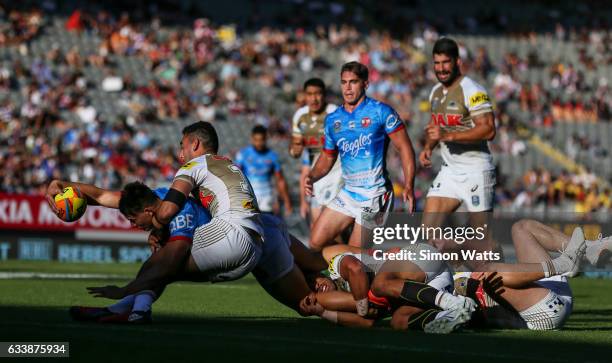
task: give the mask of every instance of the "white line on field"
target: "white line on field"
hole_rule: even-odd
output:
[[[126,275],[104,274],[69,273],[51,273],[29,272],[0,272],[0,280],[23,279],[62,279],[85,280],[93,280],[97,279],[102,280],[109,280],[113,279],[122,280],[127,280],[133,277]],[[249,286],[233,284],[207,284],[205,283],[208,288],[235,289],[247,289]],[[192,284],[191,282],[185,281],[184,283]],[[181,284],[181,282],[177,282],[176,284]]]
[[[336,341],[313,339],[310,337],[306,338],[295,338],[284,336],[271,336],[244,334],[226,333],[221,334],[202,331],[196,333],[192,333],[181,330],[175,330],[164,328],[157,328],[153,326],[127,326],[103,325],[104,329],[120,331],[144,331],[159,334],[169,334],[193,336],[223,339],[231,339],[248,340],[249,342],[258,341],[265,343],[275,342],[278,343],[295,343],[300,345],[307,344],[333,346],[334,348],[357,349],[361,350],[365,347],[379,350],[421,353],[425,353],[446,354],[450,355],[495,358],[522,360],[533,360],[534,357],[525,355],[497,353],[445,350],[438,347],[434,349],[412,346],[401,346],[377,343],[365,345],[361,343],[355,343],[344,341]],[[69,323],[61,324],[57,323],[15,322],[4,322],[3,325],[49,327],[65,328],[67,327],[92,331],[93,324],[79,324]],[[550,357],[542,359],[540,356],[540,361],[545,362],[574,362],[569,359],[560,359],[556,357]],[[274,346],[273,350],[286,350],[287,347],[280,345]],[[411,343],[407,337],[406,344]],[[273,346],[265,345],[268,349]]]
[[[51,273],[29,272],[0,272],[0,280],[5,279],[129,279],[130,277],[126,275],[104,274],[73,273]]]

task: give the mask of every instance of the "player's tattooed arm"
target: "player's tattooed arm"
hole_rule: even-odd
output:
[[[329,173],[337,159],[337,153],[333,152],[334,153],[323,152],[320,156],[316,162],[314,166],[306,178],[305,183],[305,191],[306,195],[311,196],[313,195],[313,184],[322,178]]]
[[[166,198],[161,204],[153,218],[153,223],[156,229],[160,229],[164,226],[167,225],[182,208],[182,206],[173,201],[170,201]],[[175,179],[170,188],[168,195],[172,194],[172,190],[180,193],[184,195],[185,199],[188,198],[194,185],[183,179]]]
[[[46,196],[47,201],[53,211],[57,213],[57,208],[54,201],[54,195],[61,193],[64,188],[69,187],[78,188],[87,198],[88,205],[97,205],[117,209],[119,208],[119,201],[121,198],[121,192],[119,191],[109,190],[96,187],[95,185],[82,183],[57,180],[53,180],[47,187]]]

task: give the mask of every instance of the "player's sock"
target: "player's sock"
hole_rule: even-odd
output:
[[[419,303],[429,305],[432,307],[437,307],[436,300],[437,296],[440,291],[433,287],[429,285],[423,283],[410,280],[406,280],[399,297],[410,303]]]
[[[116,303],[107,307],[107,309],[113,313],[120,314],[128,312],[132,310],[136,296],[134,293],[133,295],[129,295],[123,298]]]
[[[150,290],[146,290],[141,292],[136,295],[132,311],[138,311],[145,312],[150,310],[153,303],[156,299],[156,294]]]
[[[425,325],[435,319],[437,315],[440,311],[439,309],[429,309],[416,314],[411,315],[408,322],[408,330],[418,330],[423,331]]]

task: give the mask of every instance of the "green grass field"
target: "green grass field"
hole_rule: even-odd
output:
[[[548,332],[516,331],[464,331],[444,336],[425,335],[419,332],[397,332],[385,327],[366,330],[337,327],[316,318],[301,318],[268,296],[250,276],[237,282],[216,285],[183,283],[170,286],[154,307],[154,324],[145,326],[130,326],[83,324],[72,322],[66,313],[69,305],[105,305],[111,301],[87,296],[85,287],[124,283],[126,280],[14,279],[0,279],[0,341],[69,341],[71,360],[87,362],[161,361],[243,362],[248,361],[294,362],[305,361],[346,362],[350,361],[451,362],[612,362],[612,281],[576,278],[572,282],[575,298],[574,312],[564,330]],[[97,273],[129,276],[137,272],[138,266],[111,264],[90,265],[9,261],[0,263],[0,272]]]

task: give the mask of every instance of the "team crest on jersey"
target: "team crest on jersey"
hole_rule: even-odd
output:
[[[181,168],[181,169],[188,170],[192,169],[194,166],[198,164],[196,161],[191,161],[189,162],[184,164]]]
[[[338,132],[341,128],[341,121],[337,120],[338,121],[335,121],[333,125],[335,133],[336,132]]]
[[[447,106],[447,110],[459,110],[459,107],[455,101],[450,101]]]
[[[367,117],[363,117],[361,121],[361,125],[364,129],[365,128],[369,127],[371,123],[371,119]]]
[[[348,124],[349,129],[354,129],[356,125],[355,126],[355,121],[350,121]]]
[[[476,93],[470,97],[469,103],[470,107],[473,107],[490,101],[488,95],[482,92],[478,92]]]

